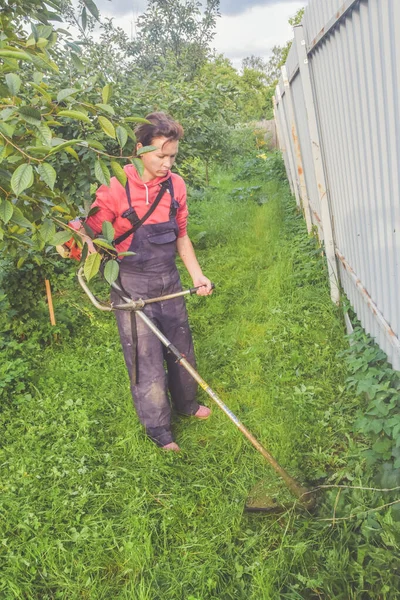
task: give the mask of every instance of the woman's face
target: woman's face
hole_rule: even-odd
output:
[[[168,138],[164,137],[157,137],[152,140],[151,145],[156,147],[157,150],[145,153],[141,157],[144,167],[144,172],[142,178],[144,182],[149,181],[158,177],[165,177],[174,163],[178,152],[179,145],[179,141],[168,141]],[[143,146],[140,142],[137,145],[137,151]]]

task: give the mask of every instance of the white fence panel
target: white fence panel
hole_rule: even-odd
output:
[[[328,201],[330,222],[341,283],[365,329],[373,335],[396,369],[400,369],[400,57],[400,0],[310,0],[300,27],[296,29],[296,38],[288,57],[287,68],[309,204],[313,223],[317,224],[321,241],[327,226],[320,214],[328,214],[320,202]],[[286,142],[288,156],[295,157],[295,140],[291,139],[282,80],[276,98],[276,117],[282,130],[290,133]],[[320,147],[327,198],[321,192],[316,165],[316,142]],[[316,141],[310,120],[312,112],[317,117],[318,131]],[[298,183],[291,167],[291,179],[295,193]],[[307,78],[312,84],[312,94],[307,87]]]

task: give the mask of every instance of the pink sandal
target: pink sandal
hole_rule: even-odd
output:
[[[180,452],[180,448],[176,442],[172,442],[170,443],[165,445],[161,447],[163,450],[168,451]]]
[[[197,411],[193,416],[199,419],[205,420],[209,418],[211,414],[211,410],[207,407],[203,405],[199,405],[199,407]]]

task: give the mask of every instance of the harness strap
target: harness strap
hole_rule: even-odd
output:
[[[132,228],[117,238],[113,240],[112,244],[115,246],[121,243],[136,231],[151,215],[154,212],[168,188],[170,189],[171,197],[172,200],[171,205],[172,206],[174,202],[173,186],[170,178],[161,184],[161,188],[154,202],[149,209],[141,219],[139,219],[135,210],[132,206],[130,191],[129,186],[129,182],[127,182],[125,188],[130,208],[122,214],[123,217],[128,218],[133,225]]]

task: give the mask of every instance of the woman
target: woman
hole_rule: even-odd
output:
[[[211,281],[203,275],[187,232],[187,219],[186,188],[182,178],[170,170],[175,161],[183,131],[182,126],[162,112],[147,115],[148,124],[141,124],[136,129],[137,149],[152,145],[157,149],[140,155],[144,168],[142,177],[131,163],[123,168],[128,178],[125,188],[113,177],[109,187],[103,185],[98,189],[94,205],[100,209],[86,221],[96,234],[100,232],[104,221],[112,221],[115,231],[116,248],[120,252],[129,250],[135,252],[135,256],[125,256],[120,263],[120,278],[123,288],[135,299],[156,297],[176,292],[182,289],[175,261],[177,251],[196,286],[201,286],[197,293],[202,296],[212,294]],[[171,431],[171,409],[167,393],[169,389],[172,403],[178,413],[204,419],[209,417],[211,410],[197,403],[196,398],[197,384],[183,368],[176,363],[173,355],[165,353],[161,343],[140,319],[136,319],[137,335],[136,361],[130,312],[115,311],[125,360],[131,379],[131,387],[135,408],[148,436],[159,446],[166,450],[179,451]],[[192,339],[184,299],[178,298],[145,306],[144,312],[194,367],[195,363]],[[141,219],[157,201],[157,206],[135,233],[124,239],[122,234],[132,228],[132,224]],[[113,289],[111,300],[119,304],[120,300]],[[164,358],[167,365],[167,376],[164,367]]]

